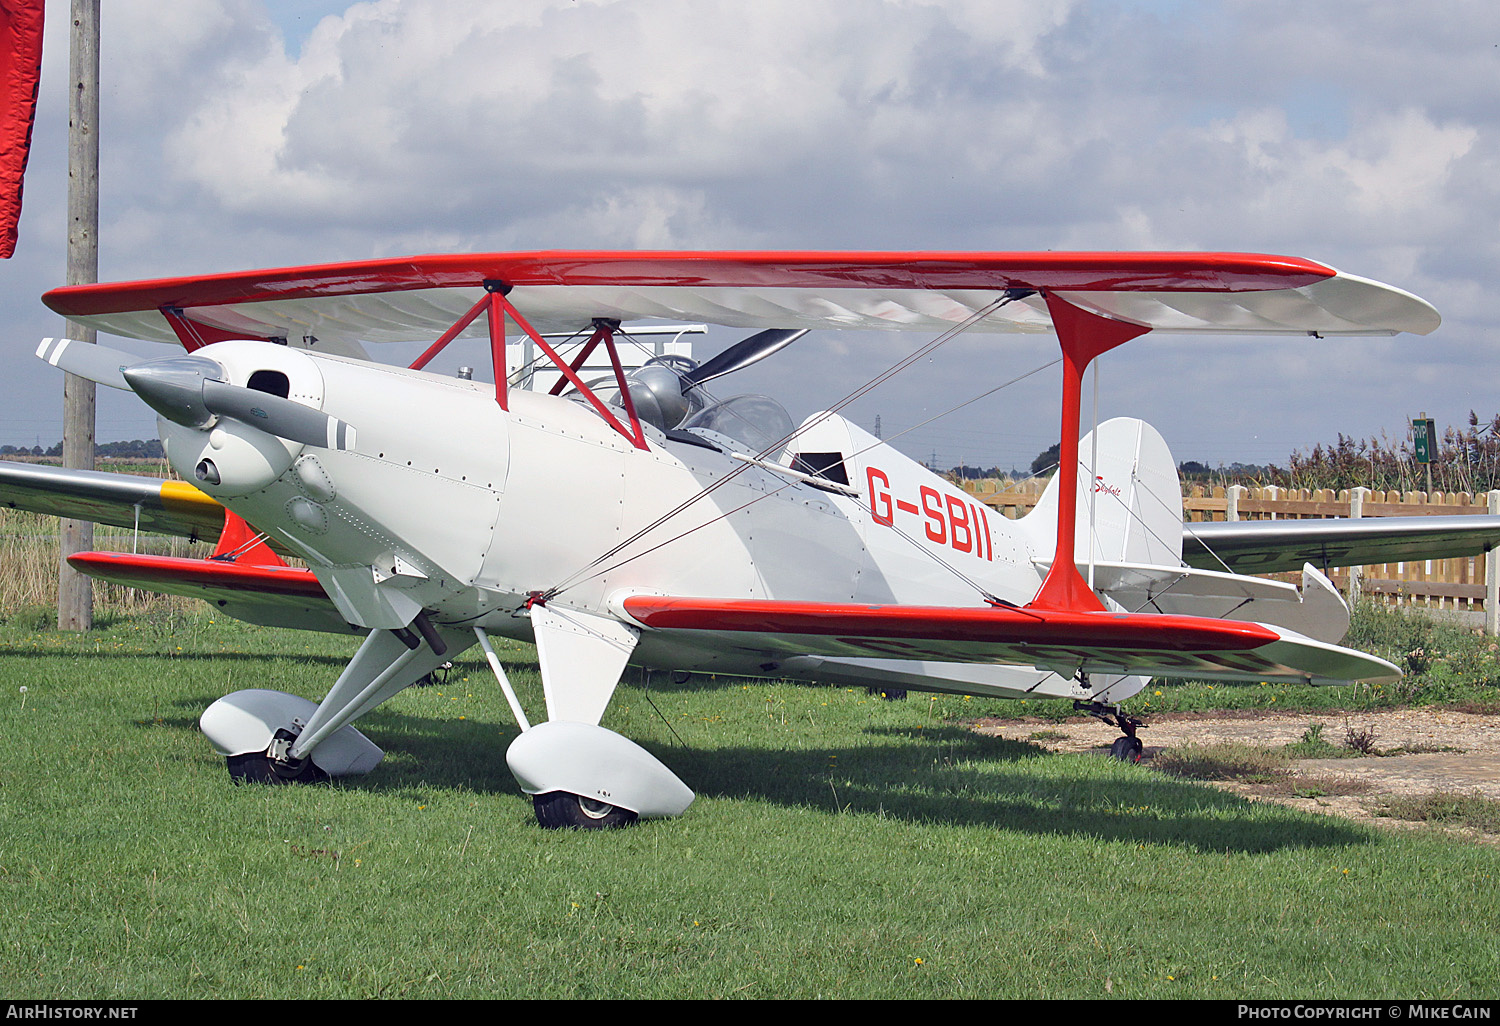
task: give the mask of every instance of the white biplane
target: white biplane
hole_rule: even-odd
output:
[[[171,466],[198,486],[10,464],[0,475],[0,502],[204,537],[224,526],[215,557],[204,561],[97,552],[73,558],[82,571],[122,583],[200,596],[250,622],[368,633],[322,702],[259,688],[227,695],[202,714],[202,728],[237,780],[305,781],[370,771],[383,754],[350,723],[468,647],[481,645],[521,729],[506,759],[544,826],[598,827],[684,812],[694,793],[645,749],[599,725],[626,665],[1000,696],[1070,696],[1124,731],[1115,753],[1139,759],[1136,722],[1117,707],[1154,675],[1328,683],[1398,677],[1391,663],[1341,646],[1349,609],[1314,563],[1341,565],[1478,551],[1500,537],[1495,518],[1225,526],[1187,562],[1177,467],[1159,433],[1138,419],[1109,420],[1080,443],[1080,383],[1094,357],[1148,331],[1321,336],[1430,333],[1440,320],[1429,304],[1403,291],[1302,259],[1244,254],[1104,254],[541,252],[421,257],[53,290],[44,302],[74,322],[128,337],[181,343],[187,355],[151,360],[69,340],[44,341],[38,355],[60,368],[137,394],[154,409]],[[760,397],[711,398],[706,383],[773,352],[811,328],[919,332],[940,341],[959,331],[1056,333],[1062,352],[1061,468],[1032,514],[1011,522],[831,411],[794,424],[777,402]],[[758,332],[702,366],[669,356],[626,374],[617,355],[633,321],[693,319]],[[495,634],[536,642],[547,719],[530,723],[489,644]],[[523,333],[562,375],[548,394],[508,388],[506,334]],[[489,338],[493,384],[424,371],[432,357],[458,336]],[[365,344],[437,339],[409,368],[370,362]],[[1233,573],[1236,564],[1263,571],[1303,566],[1301,587]],[[561,330],[587,336],[583,354],[565,361],[544,336]],[[590,351],[611,357],[608,380],[584,381],[577,371]],[[302,557],[308,570],[285,566],[272,549]]]

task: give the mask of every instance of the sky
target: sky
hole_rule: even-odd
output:
[[[1500,412],[1500,99],[1500,4],[1441,0],[1414,18],[1409,3],[1264,0],[760,0],[387,0],[357,4],[252,0],[117,0],[103,4],[100,279],[123,280],[424,253],[579,248],[966,250],[1231,250],[1304,256],[1412,291],[1436,305],[1445,323],[1430,336],[1362,339],[1144,337],[1101,359],[1098,416],[1137,415],[1159,427],[1179,461],[1273,463],[1342,435],[1401,441],[1409,418],[1424,411],[1445,426]],[[926,425],[921,423],[1055,358],[1050,338],[963,335],[845,412],[923,461],[1022,468],[1058,438],[1058,370],[1042,372]],[[30,355],[63,325],[38,299],[65,278],[67,2],[49,2],[43,78],[17,256],[0,264],[0,305],[10,358],[0,391],[0,443],[49,445],[61,437],[62,376]],[[798,418],[833,404],[928,339],[924,336],[819,332],[721,383],[720,391],[773,394]],[[135,397],[100,388],[99,440],[151,437],[155,420]],[[721,330],[699,345],[704,357],[741,337]],[[109,345],[168,356],[166,347],[104,338]]]

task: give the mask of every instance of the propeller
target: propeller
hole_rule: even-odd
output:
[[[742,340],[700,365],[687,358],[674,356],[657,357],[629,374],[628,383],[631,399],[639,417],[663,430],[675,428],[704,407],[704,397],[696,391],[701,385],[753,364],[773,354],[807,333],[807,329],[768,329]]]
[[[750,336],[682,375],[685,389],[698,386],[753,364],[777,352],[807,333],[808,329],[768,329]]]
[[[354,430],[350,425],[311,407],[274,394],[224,382],[225,371],[217,362],[201,356],[183,356],[157,360],[142,360],[134,355],[102,346],[63,339],[48,339],[38,348],[37,355],[56,367],[106,386],[134,392],[165,419],[200,431],[212,427],[218,418],[234,420],[290,441],[331,449],[344,449],[354,444]]]

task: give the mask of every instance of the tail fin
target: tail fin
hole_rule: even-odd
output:
[[[1095,446],[1092,432],[1080,442],[1079,492],[1075,552],[1080,566],[1090,561],[1180,565],[1183,523],[1181,489],[1175,462],[1162,436],[1151,425],[1134,418],[1116,418],[1098,425],[1097,467],[1093,466]],[[1064,467],[1052,479],[1034,509],[1021,522],[1031,542],[1032,552],[1047,559],[1055,547],[1059,488],[1068,475]]]

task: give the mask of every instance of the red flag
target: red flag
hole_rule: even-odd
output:
[[[0,0],[0,258],[9,258],[14,252],[21,206],[23,177],[28,157],[41,68],[44,0]]]

